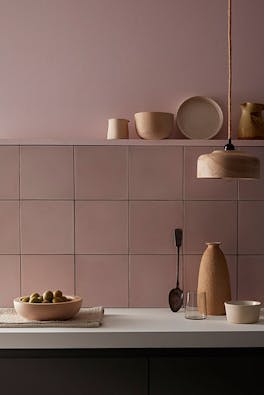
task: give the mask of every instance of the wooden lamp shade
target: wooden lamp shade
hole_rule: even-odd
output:
[[[225,178],[248,179],[255,179],[260,177],[260,163],[259,159],[247,153],[242,151],[230,150],[216,150],[211,153],[200,155],[197,162],[197,178]]]
[[[197,178],[224,178],[247,179],[255,179],[260,177],[260,163],[259,159],[243,151],[236,151],[234,146],[231,141],[231,131],[232,127],[231,122],[231,103],[232,71],[232,52],[231,29],[231,13],[232,9],[231,4],[231,0],[228,0],[228,76],[228,143],[225,145],[224,150],[217,150],[210,153],[199,156],[197,163]]]

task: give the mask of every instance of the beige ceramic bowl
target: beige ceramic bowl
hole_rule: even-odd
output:
[[[14,307],[17,313],[24,318],[31,320],[66,320],[71,318],[78,313],[81,307],[82,303],[82,299],[78,296],[67,296],[71,301],[56,303],[27,303],[20,301],[19,297],[14,300]]]
[[[237,300],[235,301],[231,301],[225,302],[226,317],[228,322],[240,324],[247,323],[254,323],[258,321],[259,319],[261,304],[261,302],[257,301]]]
[[[143,139],[154,139],[158,140],[161,139],[165,139],[169,137],[173,130],[174,122],[174,114],[170,113],[162,112],[139,112],[134,115],[135,121],[135,125],[137,134]]]

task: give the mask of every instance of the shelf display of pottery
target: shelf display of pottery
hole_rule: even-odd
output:
[[[214,138],[220,131],[223,125],[223,112],[221,107],[216,101],[209,97],[203,96],[193,96],[185,100],[179,107],[178,111],[174,114],[170,112],[150,111],[138,112],[134,114],[135,131],[139,138],[146,140],[161,140],[170,138],[174,130],[174,119],[179,132],[181,132],[185,138],[197,140],[209,140]],[[237,139],[264,139],[264,120],[262,113],[264,110],[264,104],[260,103],[252,103],[247,102],[240,104],[241,114],[238,127]],[[129,135],[128,124],[130,120],[121,118],[110,118],[108,122],[107,139],[128,139]]]

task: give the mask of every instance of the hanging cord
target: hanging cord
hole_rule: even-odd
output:
[[[231,98],[232,78],[232,49],[231,30],[231,23],[232,15],[231,4],[231,0],[228,0],[228,139],[231,139]]]
[[[226,151],[235,149],[231,141],[231,131],[232,125],[231,114],[232,106],[231,101],[232,91],[231,93],[232,85],[232,48],[231,31],[232,25],[231,27],[232,19],[232,0],[228,0],[228,103],[227,101],[228,107],[228,144],[226,144],[224,148]]]

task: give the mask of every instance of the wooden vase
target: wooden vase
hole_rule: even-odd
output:
[[[207,243],[207,247],[202,256],[200,264],[198,279],[198,292],[206,292],[207,315],[225,315],[225,307],[224,302],[229,301],[231,298],[230,278],[227,263],[225,257],[220,247],[221,243],[217,242]]]

